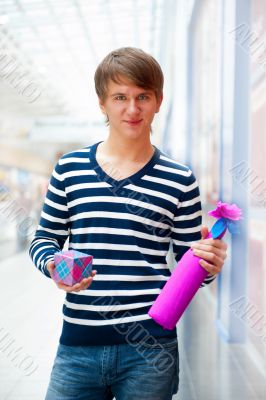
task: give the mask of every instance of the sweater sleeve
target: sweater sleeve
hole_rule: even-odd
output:
[[[64,176],[60,159],[55,166],[51,176],[47,192],[45,198],[39,224],[29,249],[29,254],[34,264],[42,273],[48,277],[51,277],[46,267],[48,262],[52,260],[55,253],[63,249],[64,244],[69,235],[70,229],[70,223],[64,181]]]
[[[180,197],[176,210],[171,231],[171,235],[174,255],[176,262],[179,262],[182,257],[189,248],[191,247],[192,243],[199,241],[201,238],[202,214],[202,208],[198,183],[193,173],[189,169],[188,174],[188,180],[183,192]],[[216,276],[207,276],[201,286],[208,284],[214,280]]]

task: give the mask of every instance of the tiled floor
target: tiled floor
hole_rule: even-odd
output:
[[[18,244],[13,240],[3,239],[0,236],[0,249],[4,248],[5,251],[4,252],[0,252],[0,261],[6,258],[18,253],[22,250]],[[1,220],[0,222],[1,224]],[[0,233],[1,235],[1,231]]]
[[[229,344],[225,343],[217,336],[214,321],[214,311],[205,296],[203,288],[197,296],[188,310],[179,327],[179,342],[181,371],[180,378],[181,383],[179,392],[175,399],[186,400],[261,400],[266,398],[266,370],[264,375],[258,371],[247,353],[245,345]]]
[[[2,282],[0,293],[0,400],[43,400],[61,329],[61,323],[60,316],[64,293],[56,289],[53,283],[41,275],[34,267],[28,257],[26,251],[0,262],[0,269]],[[266,400],[266,376],[259,373],[246,353],[245,346],[225,344],[217,337],[214,322],[214,311],[202,288],[202,290],[195,299],[178,327],[179,335],[180,363],[180,391],[173,399],[189,400]]]

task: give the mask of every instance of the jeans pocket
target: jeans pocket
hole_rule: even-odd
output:
[[[157,338],[149,337],[146,341],[141,342],[138,350],[146,360],[146,362],[150,365],[156,370],[158,374],[162,374],[164,375],[170,373],[175,375],[176,368],[178,355],[178,347],[176,338]]]

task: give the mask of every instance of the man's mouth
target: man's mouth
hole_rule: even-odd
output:
[[[133,126],[140,124],[142,122],[142,118],[141,120],[126,120],[125,122],[130,125]]]

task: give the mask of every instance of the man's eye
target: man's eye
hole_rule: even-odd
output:
[[[126,98],[126,97],[122,95],[119,95],[115,97],[115,100],[125,100]]]
[[[147,95],[139,95],[139,99],[141,100],[145,100],[149,98],[148,97]]]

